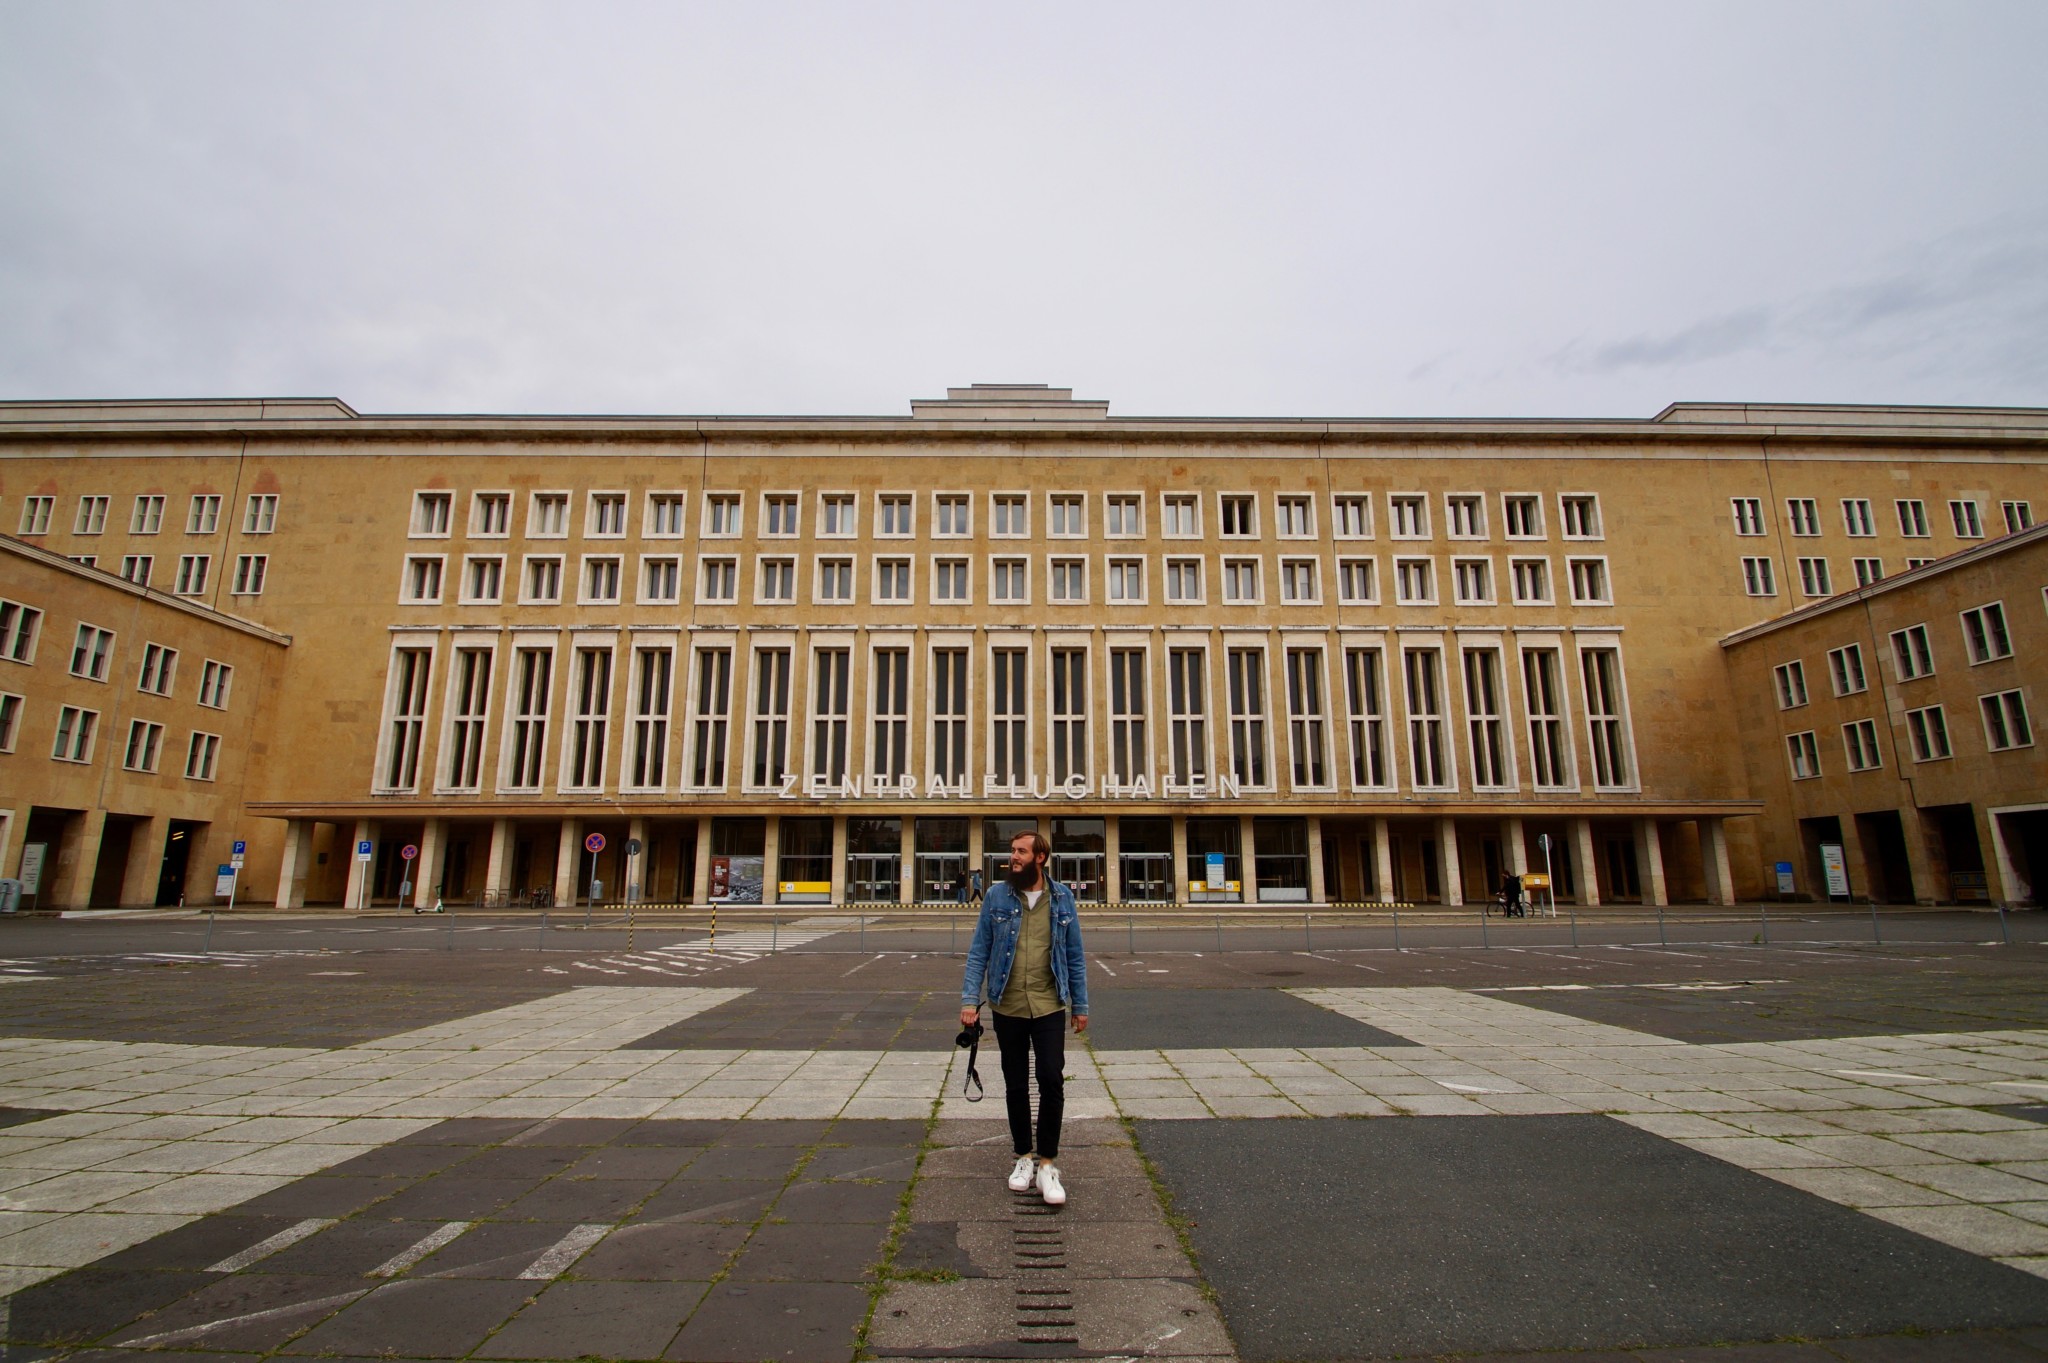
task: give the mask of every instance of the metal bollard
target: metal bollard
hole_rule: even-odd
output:
[[[1873,930],[1873,936],[1875,944],[1882,946],[1882,939],[1876,903],[1873,897],[1869,902],[1869,907]]]
[[[453,951],[452,931],[453,919],[452,915],[444,915],[444,950]]]
[[[775,954],[778,949],[779,941],[779,911],[771,918],[771,954]]]
[[[541,916],[540,931],[536,951],[545,951],[545,942],[548,928],[549,912],[545,907]]]
[[[1127,912],[1127,955],[1135,956],[1134,933],[1134,916]]]
[[[1490,948],[1490,938],[1484,901],[1480,905],[1480,909],[1482,932],[1482,948]]]
[[[215,914],[210,910],[208,914],[203,954],[210,955],[211,949],[211,940],[213,933]]]
[[[1767,905],[1760,903],[1759,907],[1761,930],[1761,943],[1765,946],[1771,945],[1768,933]]]
[[[1304,916],[1304,949],[1313,952],[1310,925],[1311,914],[1305,911]]]
[[[865,917],[864,912],[859,915],[859,950],[864,953],[865,949]]]
[[[1220,915],[1214,917],[1214,923],[1216,938],[1216,948],[1218,953],[1221,954],[1223,950],[1223,940],[1220,925]]]
[[[1664,905],[1658,904],[1657,909],[1660,945],[1668,946],[1666,931]]]
[[[2001,901],[1995,901],[1995,906],[1998,916],[2004,945],[2011,946],[2011,940],[2005,907]]]
[[[1401,951],[1399,917],[1398,908],[1394,908],[1393,916],[1394,949]]]
[[[1574,903],[1570,913],[1571,937],[1571,944],[1575,949],[1579,944],[1576,916],[1576,903]]]

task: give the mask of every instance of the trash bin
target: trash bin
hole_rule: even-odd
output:
[[[19,909],[22,897],[22,887],[19,879],[0,879],[0,912],[13,913]]]

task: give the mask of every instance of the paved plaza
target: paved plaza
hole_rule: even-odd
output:
[[[819,917],[764,942],[680,932],[628,948],[617,935],[559,930],[546,950],[450,949],[428,924],[416,949],[306,940],[289,920],[235,924],[211,953],[164,948],[187,924],[0,923],[0,1359],[664,1359],[727,1363],[1063,1357],[1282,1360],[1546,1355],[1586,1359],[2048,1359],[2048,949],[2033,945],[1610,946],[1130,953],[1094,955],[1090,1044],[1070,1046],[1065,1209],[1011,1194],[995,1055],[983,1052],[992,1097],[969,1103],[952,1037],[960,959],[943,951],[861,951],[857,927]]]

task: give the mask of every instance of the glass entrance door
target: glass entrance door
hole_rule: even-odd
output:
[[[847,891],[850,899],[859,902],[895,903],[901,894],[901,853],[850,853],[847,862]]]
[[[966,889],[968,859],[965,853],[941,853],[919,852],[917,856],[917,899],[921,902],[962,902]]]

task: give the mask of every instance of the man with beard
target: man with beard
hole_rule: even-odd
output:
[[[1011,1191],[1022,1193],[1035,1186],[1044,1203],[1059,1207],[1067,1199],[1056,1164],[1063,1111],[1064,1028],[1069,1017],[1077,1035],[1087,1030],[1088,1012],[1085,960],[1073,893],[1048,875],[1050,845],[1042,835],[1032,831],[1012,839],[1008,875],[987,890],[967,957],[960,1016],[963,1028],[976,1024],[984,991],[992,1006],[1006,1094],[1006,1108],[1017,1161],[1007,1180]],[[1031,1117],[1030,1072],[1035,1059],[1039,1101],[1035,1133]]]

